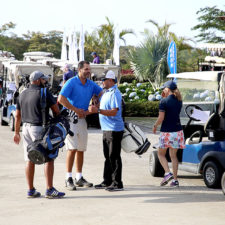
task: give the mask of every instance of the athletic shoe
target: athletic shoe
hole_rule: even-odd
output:
[[[179,182],[176,180],[174,180],[170,183],[170,187],[179,187]]]
[[[160,182],[160,186],[162,186],[166,185],[169,181],[173,179],[173,175],[174,174],[170,173],[165,176],[164,177],[161,183]]]
[[[103,182],[99,184],[94,186],[96,189],[104,189],[108,187],[110,185],[107,185],[103,180]]]
[[[27,192],[27,197],[30,198],[36,198],[41,196],[41,193],[36,191],[36,189],[34,188],[30,190]]]
[[[112,183],[111,185],[105,188],[105,190],[112,192],[117,191],[122,191],[123,189],[123,184],[121,183],[122,184],[118,184]]]
[[[45,197],[51,199],[56,198],[60,198],[64,196],[66,194],[64,192],[60,192],[58,191],[53,187],[51,188],[46,190],[46,193]]]
[[[71,191],[76,190],[76,188],[74,184],[73,179],[74,178],[70,177],[66,180],[65,181],[65,185],[68,191],[69,190]]]
[[[94,184],[87,181],[82,177],[77,181],[75,177],[75,185],[79,187],[92,187],[93,185]]]

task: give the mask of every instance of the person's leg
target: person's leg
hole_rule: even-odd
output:
[[[77,151],[75,149],[73,150],[69,150],[67,151],[66,162],[66,169],[67,173],[72,173],[72,169],[74,164],[75,155]]]
[[[122,186],[122,162],[120,154],[121,154],[121,141],[123,136],[123,132],[114,132],[113,130],[111,140],[112,140],[110,148],[110,153],[109,151],[110,156],[110,160],[112,168],[112,176],[113,182],[121,186]]]
[[[82,170],[84,158],[84,152],[80,151],[76,151],[75,164],[76,169],[76,173],[82,173]]]
[[[169,153],[170,153],[170,157],[172,162],[172,166],[173,172],[174,180],[177,180],[178,163],[177,154],[178,149],[170,148]]]
[[[44,169],[45,173],[46,183],[47,189],[49,189],[53,187],[53,183],[54,167],[54,160],[51,161],[46,163],[45,162],[45,167]]]
[[[111,135],[110,134],[109,135],[110,131],[103,131],[103,153],[105,158],[104,167],[103,177],[104,181],[107,185],[110,185],[112,182],[112,169],[109,156],[109,146],[110,140],[109,140]]]
[[[165,173],[169,173],[170,172],[168,164],[168,162],[165,156],[167,151],[166,147],[165,149],[159,148],[158,151],[158,157],[161,164],[165,172]]]
[[[34,188],[33,184],[34,178],[35,168],[35,164],[30,161],[27,161],[26,163],[25,172],[28,186],[29,190],[33,189]]]

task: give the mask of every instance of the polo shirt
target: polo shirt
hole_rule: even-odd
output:
[[[67,98],[70,103],[74,106],[81,109],[88,110],[88,108],[90,101],[94,94],[98,96],[102,90],[102,88],[92,81],[88,79],[87,79],[85,84],[83,85],[79,78],[79,76],[75,76],[67,81],[63,87],[59,94]]]
[[[117,112],[116,116],[107,116],[100,114],[99,115],[100,122],[101,128],[104,131],[123,131],[124,129],[124,123],[122,117],[122,98],[121,94],[116,85],[114,85],[114,86],[108,89],[103,95],[100,101],[100,109],[105,110],[109,110],[114,108],[118,108],[119,109]]]
[[[160,102],[159,107],[159,111],[164,112],[165,112],[165,116],[161,126],[160,132],[176,132],[182,130],[182,127],[180,121],[180,114],[182,106],[182,101],[180,101],[172,94],[165,98],[163,98]]]
[[[73,71],[69,69],[70,70],[65,73],[64,72],[63,79],[65,81],[66,81],[73,77],[74,76],[74,72]]]
[[[100,64],[100,60],[99,56],[97,56],[93,59],[93,63],[96,64]]]
[[[20,95],[17,101],[17,105],[16,108],[21,111],[22,121],[23,123],[42,124],[41,100],[41,87],[36,85],[30,85],[30,87],[24,90]],[[49,91],[47,88],[46,93],[46,119],[48,122],[49,116],[49,109],[52,105],[56,104],[56,100],[55,99]]]

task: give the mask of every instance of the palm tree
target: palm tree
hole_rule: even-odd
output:
[[[107,23],[105,24],[100,25],[97,29],[97,31],[93,34],[96,34],[99,41],[99,46],[100,46],[104,61],[108,58],[112,58],[112,53],[114,45],[114,39],[115,29],[116,27],[113,22],[110,21],[108,17],[106,17]],[[134,34],[134,31],[131,29],[125,29],[121,31],[119,35],[120,39],[126,44],[126,42],[124,36],[127,34]]]
[[[154,90],[157,89],[162,81],[168,73],[167,60],[167,52],[169,44],[169,39],[164,36],[155,35],[148,33],[146,33],[144,42],[138,47],[131,50],[130,49],[129,57],[132,70],[133,69],[136,76],[140,81],[147,80],[150,82]]]

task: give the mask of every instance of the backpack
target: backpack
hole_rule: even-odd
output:
[[[127,122],[123,125],[125,125],[124,132],[121,144],[122,149],[127,153],[134,152],[138,155],[141,155],[147,151],[150,146],[151,145],[143,131],[137,126],[131,123],[127,123]]]

